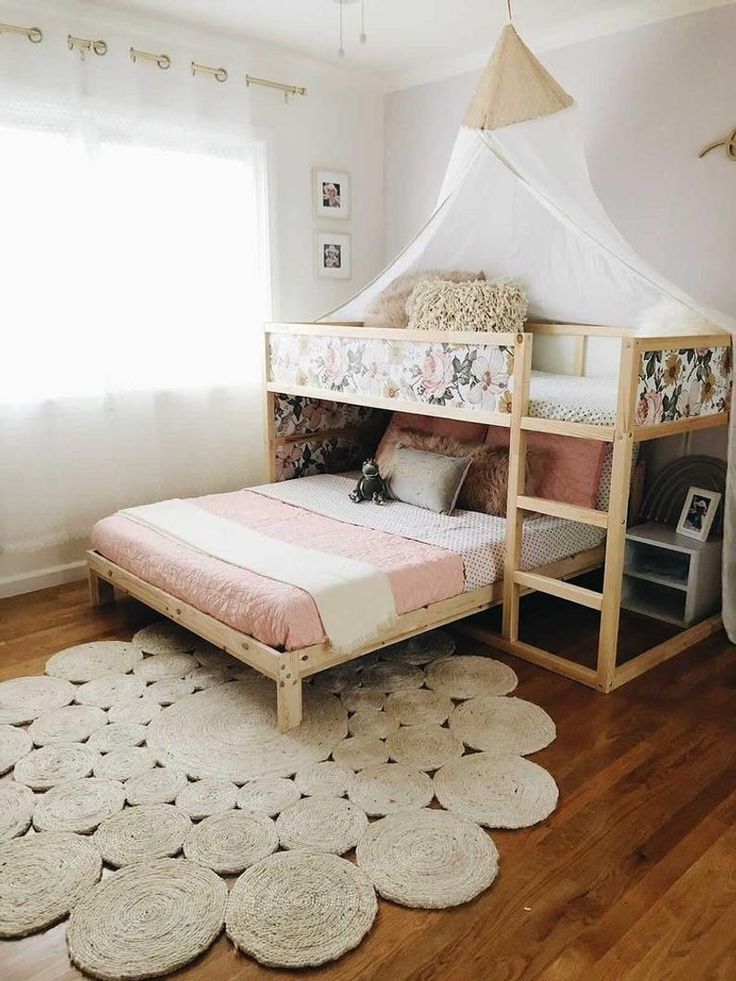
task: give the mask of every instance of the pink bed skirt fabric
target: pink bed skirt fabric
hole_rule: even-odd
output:
[[[326,638],[315,603],[310,595],[294,586],[270,579],[205,555],[141,525],[119,514],[99,521],[92,530],[92,547],[119,566],[226,624],[273,647],[292,650],[324,642]],[[189,502],[277,539],[328,553],[366,561],[380,568],[388,575],[399,615],[462,593],[464,588],[463,559],[454,552],[386,533],[337,521],[249,491],[239,491],[193,499]]]

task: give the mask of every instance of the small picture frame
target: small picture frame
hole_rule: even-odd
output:
[[[351,279],[351,236],[346,234],[318,231],[315,236],[316,275],[321,278],[340,279]]]
[[[350,218],[350,177],[348,173],[316,168],[313,171],[313,191],[315,216],[319,218],[340,219],[344,220]]]
[[[707,541],[710,531],[723,495],[717,492],[691,486],[688,491],[676,529],[678,534],[703,542]]]

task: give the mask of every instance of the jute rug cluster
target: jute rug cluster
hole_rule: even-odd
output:
[[[70,958],[87,975],[108,980],[148,978],[171,973],[206,951],[224,929],[236,949],[266,965],[301,969],[334,960],[357,946],[373,926],[380,898],[410,907],[445,908],[468,902],[492,885],[498,873],[498,851],[485,828],[522,828],[547,819],[557,804],[558,790],[549,772],[526,758],[555,739],[555,724],[541,708],[512,695],[518,680],[509,666],[489,658],[457,654],[452,636],[439,630],[319,674],[305,687],[303,725],[286,735],[277,732],[273,683],[170,622],[160,622],[139,631],[130,642],[103,641],[60,651],[47,661],[46,675],[0,682],[0,909],[0,937],[13,938],[41,931],[68,917],[67,938]]]

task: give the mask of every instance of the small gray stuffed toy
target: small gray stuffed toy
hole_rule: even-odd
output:
[[[362,465],[362,476],[359,480],[356,487],[350,494],[351,500],[359,504],[365,501],[373,501],[374,504],[381,505],[385,503],[387,495],[385,482],[380,474],[378,466],[374,459],[368,459]]]

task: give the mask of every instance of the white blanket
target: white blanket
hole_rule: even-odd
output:
[[[269,578],[288,583],[305,591],[313,598],[330,642],[338,651],[347,653],[371,642],[396,621],[396,608],[388,576],[380,569],[367,563],[288,543],[265,535],[231,520],[210,513],[184,500],[175,499],[160,503],[122,510],[121,514],[168,537],[210,556]]]

